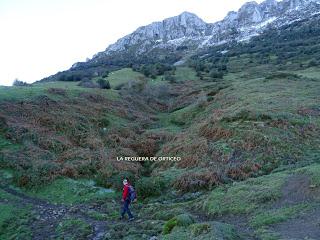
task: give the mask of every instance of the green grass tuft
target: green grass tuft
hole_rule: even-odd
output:
[[[193,217],[189,214],[181,214],[173,218],[166,222],[163,228],[163,234],[169,234],[175,226],[188,226],[195,222],[194,221]]]
[[[17,206],[9,204],[2,204],[1,202],[0,207],[0,239],[26,239],[24,240],[32,239],[32,234],[31,230],[28,226],[28,224],[30,217],[30,213],[29,209],[25,208],[17,208]]]
[[[291,218],[300,215],[303,211],[307,210],[311,207],[305,204],[301,204],[296,206],[280,208],[275,210],[266,211],[254,216],[251,220],[250,223],[253,227],[258,228],[264,226],[275,224],[277,223],[286,221]]]
[[[199,80],[199,79],[196,75],[196,71],[194,69],[187,67],[177,67],[175,73],[175,79],[178,81],[194,80]]]
[[[87,239],[90,234],[92,233],[92,228],[89,224],[84,221],[80,219],[71,219],[71,218],[63,221],[59,223],[59,225],[56,230],[58,237],[58,239],[75,239],[73,240],[82,239]]]
[[[125,68],[120,70],[112,72],[111,72],[107,78],[112,88],[115,89],[119,86],[120,86],[129,82],[130,81],[139,81],[145,78],[143,74],[134,71],[130,68]]]
[[[257,178],[249,179],[243,182],[239,182],[229,186],[225,189],[224,187],[220,187],[212,191],[211,195],[205,204],[205,208],[208,210],[209,214],[215,215],[232,214],[240,214],[253,212],[256,209],[262,204],[268,203],[276,200],[281,197],[281,188],[288,174],[284,173],[277,173],[274,174]]]
[[[78,181],[70,179],[64,178],[59,178],[49,185],[41,188],[37,190],[31,192],[30,194],[36,197],[47,200],[54,203],[60,203],[69,204],[82,203],[94,200],[101,199],[106,199],[114,196],[113,190],[103,189],[105,188],[95,187],[92,183],[92,181]]]

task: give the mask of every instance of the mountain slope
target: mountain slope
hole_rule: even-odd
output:
[[[309,16],[313,13],[320,10],[320,8],[316,1],[296,0],[286,0],[279,2],[275,0],[267,0],[259,4],[252,2],[248,2],[241,7],[238,12],[230,12],[222,21],[211,24],[208,24],[192,13],[185,12],[178,16],[166,19],[161,22],[156,22],[146,26],[138,28],[136,31],[122,38],[107,48],[104,54],[110,54],[115,51],[120,51],[127,50],[132,47],[139,44],[136,54],[140,54],[148,50],[148,44],[149,48],[158,47],[167,47],[172,46],[190,45],[190,42],[194,41],[201,46],[218,44],[223,41],[232,41],[235,36],[238,40],[247,39],[252,35],[260,33],[262,29],[272,22],[278,20],[285,24],[284,19],[293,15],[298,19],[301,17],[305,18]]]
[[[144,64],[153,64],[157,63],[170,64],[183,64],[190,56],[210,47],[232,42],[237,41],[237,42],[248,41],[253,37],[259,35],[270,28],[277,29],[292,22],[302,20],[312,20],[315,14],[320,12],[320,5],[319,0],[284,0],[279,2],[275,0],[267,0],[259,4],[255,2],[249,2],[245,4],[236,12],[229,12],[223,20],[215,23],[206,23],[194,14],[188,12],[184,12],[180,15],[157,22],[139,28],[132,33],[120,39],[115,43],[109,46],[105,51],[98,53],[91,59],[85,62],[75,63],[68,71],[64,71],[42,80],[49,81],[72,79],[91,78],[98,75],[102,75],[107,71],[119,69],[125,67],[140,66]]]

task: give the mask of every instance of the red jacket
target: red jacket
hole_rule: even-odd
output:
[[[125,186],[124,184],[122,198],[124,202],[126,200],[129,194],[129,188],[130,184],[128,182]]]

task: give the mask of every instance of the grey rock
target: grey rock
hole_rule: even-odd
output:
[[[115,54],[124,54],[129,53],[138,56],[149,52],[155,49],[165,49],[174,50],[180,46],[187,47],[188,51],[195,51],[200,49],[233,41],[248,41],[254,36],[261,34],[265,29],[270,27],[277,28],[284,25],[289,24],[300,19],[307,19],[320,12],[320,0],[285,0],[281,1],[273,0],[266,0],[259,4],[253,1],[245,3],[237,12],[233,11],[228,13],[224,19],[215,23],[207,23],[193,13],[185,12],[177,16],[165,19],[162,21],[152,23],[146,26],[139,27],[136,31],[120,39],[115,43],[110,45],[106,50],[95,55],[86,63],[96,63],[108,56]],[[71,69],[76,68],[82,64],[76,62]]]
[[[296,11],[300,10],[297,16],[298,18],[302,10],[297,8],[303,8],[308,6],[311,2],[315,3],[319,1],[301,0],[285,0],[278,2],[275,0],[266,0],[260,4],[253,2],[246,3],[240,8],[238,12],[229,12],[227,16],[221,21],[211,24],[205,22],[193,13],[186,12],[174,17],[166,19],[160,22],[155,22],[149,25],[141,27],[132,33],[120,39],[115,43],[109,46],[103,54],[110,54],[115,51],[127,50],[131,47],[137,47],[137,54],[143,53],[153,47],[161,47],[189,45],[214,45],[220,42],[230,40],[236,36],[239,40],[248,38],[248,37],[259,34],[268,24],[283,16],[291,11]]]

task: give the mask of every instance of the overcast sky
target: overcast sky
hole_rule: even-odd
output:
[[[140,26],[169,17],[175,16],[185,11],[193,12],[207,22],[211,23],[222,19],[230,10],[237,10],[248,0],[0,0],[0,85],[11,85],[15,77],[23,81],[32,82],[60,71],[68,69],[73,63],[91,58],[95,53],[102,51],[109,45],[121,37],[130,33]]]

